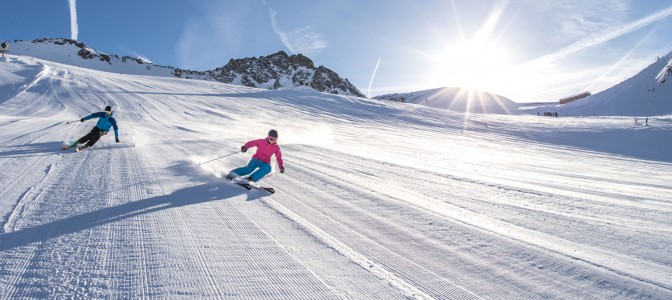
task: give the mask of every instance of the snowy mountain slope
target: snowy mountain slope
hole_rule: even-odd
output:
[[[300,54],[291,56],[282,51],[266,56],[237,59],[232,59],[224,66],[213,70],[199,71],[186,70],[167,66],[157,65],[139,58],[125,56],[120,58],[116,55],[110,55],[95,50],[81,42],[70,39],[56,38],[43,38],[28,42],[24,41],[17,41],[11,44],[11,53],[19,55],[26,55],[47,60],[90,69],[126,74],[172,77],[191,79],[211,80],[245,86],[269,89],[291,88],[308,86],[315,90],[329,93],[365,97],[362,93],[346,79],[341,77],[333,71],[323,66],[315,67],[313,61]]]
[[[446,87],[407,93],[385,95],[374,97],[374,99],[387,100],[398,102],[418,104],[430,107],[445,109],[457,112],[468,113],[508,114],[517,114],[519,105],[507,98],[494,94],[455,87]]]
[[[464,299],[501,298],[534,299],[664,299],[672,297],[672,197],[670,141],[672,119],[659,117],[649,126],[632,126],[630,118],[548,118],[525,115],[470,115],[414,105],[316,93],[309,89],[269,91],[204,81],[108,73],[19,56],[0,61],[0,271],[0,298],[168,298],[401,299],[405,298]],[[198,166],[201,162],[237,152],[246,140],[263,137],[270,128],[278,129],[287,173],[273,173],[261,182],[278,190],[272,197],[257,191],[248,192],[222,181],[221,174],[248,161],[251,154],[239,154]],[[123,144],[114,144],[108,134],[92,149],[79,153],[60,151],[59,146],[88,132],[95,122],[64,124],[107,106],[115,106]],[[622,137],[637,137],[637,147],[631,147],[632,141]]]
[[[44,38],[31,41],[16,41],[10,45],[10,54],[24,55],[70,65],[109,72],[139,75],[144,75],[170,77],[174,77],[176,68],[165,66],[161,66],[136,58],[126,56],[122,57],[115,55],[109,55],[91,48],[80,42],[70,39]],[[198,79],[208,79],[204,73],[193,73],[186,74],[186,69],[183,78],[188,76]]]
[[[611,116],[636,116],[643,117],[672,115],[672,73],[666,72],[672,65],[672,52],[655,62],[634,76],[609,89],[594,95],[555,108],[564,115],[579,116],[590,116],[594,115]]]

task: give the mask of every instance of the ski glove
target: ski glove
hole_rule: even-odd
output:
[[[83,117],[82,119],[81,117],[80,122],[84,122],[85,121]]]
[[[241,146],[241,152],[245,152],[249,149],[247,147],[243,146]]]
[[[120,141],[117,137],[117,139],[115,139],[116,143],[120,143]]]
[[[284,173],[285,172],[285,168],[283,167],[284,168],[280,168],[280,173]]]

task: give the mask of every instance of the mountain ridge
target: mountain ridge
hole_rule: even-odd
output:
[[[330,69],[323,66],[315,67],[311,59],[301,54],[289,55],[282,50],[267,56],[232,59],[225,65],[214,70],[196,71],[169,66],[159,65],[141,58],[111,54],[96,50],[79,41],[65,38],[41,38],[30,41],[16,40],[10,47],[10,53],[29,56],[97,70],[132,74],[136,75],[167,76],[189,79],[211,80],[257,88],[274,89],[299,87],[306,86],[320,92],[365,97],[362,93],[346,79]]]
[[[266,56],[232,59],[224,66],[209,71],[194,71],[155,64],[144,59],[125,56],[111,55],[88,47],[85,43],[70,39],[58,38],[41,38],[29,42],[17,40],[10,48],[10,54],[20,54],[76,66],[111,72],[139,75],[158,76],[217,81],[225,83],[272,90],[288,88],[305,87],[326,93],[365,97],[356,87],[333,71],[323,66],[315,67],[314,62],[302,54],[289,55],[283,50]],[[541,115],[546,112],[558,113],[563,116],[616,115],[627,116],[653,116],[672,115],[672,102],[665,99],[672,91],[672,85],[667,79],[672,76],[672,72],[666,71],[672,67],[672,53],[669,53],[631,77],[608,89],[573,102],[564,104],[557,102],[519,103],[497,94],[454,87],[448,87],[412,92],[381,95],[373,99],[412,103],[464,113],[525,114],[536,114]],[[61,47],[48,46],[57,45]]]

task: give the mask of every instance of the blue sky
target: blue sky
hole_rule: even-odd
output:
[[[75,37],[94,49],[111,54],[139,56],[158,64],[196,70],[208,70],[223,66],[231,59],[267,55],[283,50],[290,54],[301,53],[347,78],[367,95],[408,92],[446,86],[462,86],[497,93],[518,102],[551,101],[582,91],[599,92],[628,78],[672,50],[672,2],[665,0],[602,0],[598,1],[526,0],[493,1],[479,0],[374,0],[368,1],[346,0],[200,0],[196,1],[174,0],[137,1],[117,0],[109,2],[76,0],[4,0],[0,40],[30,40],[42,37]]]

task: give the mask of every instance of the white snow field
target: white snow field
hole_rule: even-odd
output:
[[[204,81],[110,73],[51,62],[27,56],[10,55],[0,61],[0,299],[134,299],[139,298],[262,299],[672,299],[672,116],[649,117],[649,126],[634,124],[632,117],[539,117],[535,115],[468,115],[423,106],[317,93],[308,89],[271,91]],[[271,127],[279,131],[286,173],[273,172],[260,183],[277,189],[274,195],[230,185],[221,174],[247,163],[253,151],[237,153],[245,141],[264,137]],[[88,132],[96,121],[78,122],[80,118],[108,106],[114,106],[122,143],[115,144],[110,133],[91,149],[79,153],[59,149]],[[205,164],[198,163],[235,153]]]

